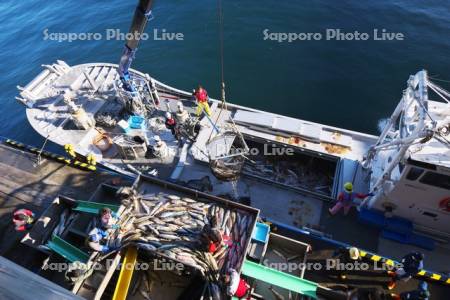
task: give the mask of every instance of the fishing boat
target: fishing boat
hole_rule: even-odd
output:
[[[148,231],[136,240],[126,238],[134,235],[123,233],[128,224],[142,224],[135,217],[140,210],[146,220],[151,220],[143,209],[148,205],[153,212],[152,203],[157,203],[161,200],[170,205],[160,209],[156,208],[154,215],[158,217],[159,224],[174,226],[177,222],[173,216],[168,216],[173,209],[183,207],[182,202],[188,200],[186,207],[194,208],[188,213],[197,211],[208,216],[208,211],[193,209],[198,205],[213,211],[217,208],[219,223],[223,223],[224,228],[231,224],[231,233],[224,230],[230,237],[231,246],[223,247],[213,259],[218,265],[219,269],[228,264],[237,271],[248,274],[252,280],[253,292],[269,300],[271,293],[297,298],[303,295],[315,298],[322,293],[333,295],[333,291],[326,287],[321,287],[316,283],[303,279],[306,269],[303,265],[312,246],[271,232],[268,226],[257,222],[259,210],[150,177],[139,176],[131,187],[121,187],[104,184],[100,185],[88,201],[77,200],[61,196],[57,197],[22,240],[22,243],[48,255],[43,264],[40,274],[51,281],[59,282],[63,274],[67,280],[61,284],[75,294],[85,299],[99,299],[103,298],[126,299],[192,299],[192,288],[203,290],[204,298],[210,294],[213,299],[224,299],[225,290],[220,288],[218,297],[205,288],[210,284],[220,284],[220,281],[210,277],[215,274],[212,270],[202,270],[203,261],[196,261],[186,258],[191,255],[201,255],[201,251],[195,251],[196,243],[189,244],[180,238],[195,238],[194,232],[199,229],[193,220],[173,231],[174,239],[166,240],[165,234]],[[91,251],[85,242],[98,210],[103,207],[108,207],[120,216],[121,229],[111,235],[121,234],[122,251],[103,253]],[[278,271],[267,267],[267,265],[284,263],[288,254],[292,256],[289,262],[299,267],[285,272]],[[60,272],[52,266],[65,261],[83,272],[75,276],[72,270]],[[292,289],[274,288],[270,283],[285,279]],[[265,280],[260,280],[246,268],[265,276]],[[334,299],[340,299],[346,294],[336,291]],[[137,268],[124,267],[128,264],[137,264]],[[231,213],[218,213],[223,208]],[[133,191],[132,198],[123,197]],[[220,253],[224,253],[224,260],[221,262]],[[147,241],[145,236],[155,238]],[[123,256],[123,265],[118,265]],[[217,274],[226,274],[218,269]],[[250,235],[252,231],[259,234]]]
[[[325,204],[336,199],[347,182],[352,182],[354,192],[370,195],[360,202],[354,203],[358,208],[358,218],[363,224],[352,238],[360,244],[366,232],[365,226],[374,226],[380,230],[370,238],[378,241],[378,251],[386,255],[393,252],[399,257],[398,244],[385,241],[399,242],[411,249],[421,248],[430,253],[430,263],[436,271],[449,272],[441,263],[448,255],[448,243],[450,239],[450,150],[450,93],[433,82],[425,69],[410,76],[398,105],[379,136],[372,135],[289,117],[229,103],[225,99],[225,87],[223,79],[221,99],[209,99],[211,115],[203,113],[198,117],[195,112],[197,104],[191,92],[183,91],[161,82],[150,75],[130,68],[139,40],[129,38],[119,64],[91,63],[71,66],[60,60],[44,66],[44,70],[29,83],[19,89],[18,101],[26,106],[26,112],[29,123],[46,141],[51,141],[63,147],[71,144],[77,160],[95,157],[96,163],[108,169],[131,176],[150,175],[201,191],[251,205],[259,209],[263,217],[270,216],[271,220],[299,228],[306,227],[319,227],[324,221]],[[143,32],[151,7],[151,1],[140,1],[129,32]],[[178,119],[178,136],[165,126],[165,115],[169,112]],[[437,281],[448,280],[442,273]],[[334,229],[345,231],[351,228]],[[164,151],[158,148],[162,143]]]

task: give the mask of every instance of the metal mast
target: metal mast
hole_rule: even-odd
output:
[[[135,10],[135,11],[131,26],[127,35],[127,41],[124,48],[120,61],[118,70],[123,86],[124,90],[131,92],[135,92],[135,88],[131,80],[130,81],[129,69],[135,56],[141,38],[146,26],[147,22],[151,15],[151,11],[153,0],[140,0]]]

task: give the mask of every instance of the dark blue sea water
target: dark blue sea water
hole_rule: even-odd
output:
[[[228,100],[235,103],[296,117],[369,133],[377,133],[377,123],[391,113],[400,97],[409,75],[423,68],[429,70],[430,74],[441,79],[450,79],[450,1],[386,0],[334,1],[314,0],[295,1],[255,0],[224,0],[224,31],[225,73]],[[0,96],[1,101],[0,134],[30,143],[41,144],[43,139],[27,124],[24,107],[15,102],[16,85],[24,85],[40,72],[41,65],[61,59],[73,64],[103,61],[117,63],[123,47],[123,40],[105,40],[106,29],[118,29],[125,33],[129,28],[136,1],[88,1],[30,0],[24,1],[2,0],[0,4]],[[142,43],[132,66],[176,87],[189,90],[201,82],[212,96],[219,97],[219,47],[216,1],[155,0],[154,19],[147,25],[150,39]],[[264,32],[325,33],[327,29],[338,29],[347,33],[368,33],[371,37],[365,41],[348,41],[326,40],[325,35],[321,40],[282,42],[264,40]],[[64,42],[44,40],[44,32],[47,28],[47,33],[99,33],[104,36],[100,40]],[[153,41],[153,28],[184,34],[184,41]],[[404,41],[374,41],[373,29],[404,34]]]

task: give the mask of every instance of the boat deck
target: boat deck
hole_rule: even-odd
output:
[[[279,143],[306,151],[314,152],[341,158],[345,158],[357,161],[362,161],[370,146],[376,142],[377,137],[370,135],[334,127],[278,115],[232,104],[227,104],[227,109],[222,109],[222,105],[219,102],[215,101],[211,108],[212,114],[210,118],[204,117],[201,122],[202,128],[195,144],[198,151],[193,150],[193,154],[195,158],[201,161],[207,161],[208,158],[202,153],[207,153],[205,144],[216,132],[213,124],[220,129],[232,128],[230,120],[233,119],[237,129],[245,136],[254,137],[269,142]]]

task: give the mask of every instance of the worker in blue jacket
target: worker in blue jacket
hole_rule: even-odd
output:
[[[117,229],[118,227],[116,224],[119,218],[117,214],[113,212],[109,208],[105,207],[100,210],[98,216],[93,220],[94,228],[89,232],[88,239],[88,245],[92,250],[105,253],[117,248],[114,246],[108,246],[108,238],[111,232],[111,229]]]
[[[389,289],[393,289],[396,285],[396,281],[401,280],[407,281],[408,280],[419,272],[420,269],[423,269],[423,264],[424,254],[420,252],[411,252],[403,257],[401,261],[402,266],[393,272],[389,271],[388,273],[392,278],[388,286]]]

